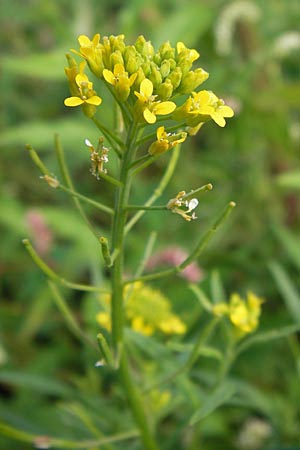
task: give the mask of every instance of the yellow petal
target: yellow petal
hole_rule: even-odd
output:
[[[86,74],[81,73],[77,75],[76,76],[75,80],[77,85],[79,86],[84,82],[88,83],[89,82],[88,78]]]
[[[144,118],[148,124],[149,123],[152,124],[156,122],[156,118],[155,114],[154,114],[147,108],[146,108],[143,113]]]
[[[157,140],[163,139],[165,134],[166,134],[164,128],[164,126],[162,126],[158,128],[157,131]]]
[[[78,106],[84,103],[84,102],[81,98],[77,97],[68,97],[70,98],[66,98],[64,101],[65,106],[74,107]]]
[[[149,79],[145,78],[141,83],[140,88],[140,93],[144,95],[147,99],[148,98],[152,95],[153,91],[153,85],[151,81]]]
[[[211,117],[215,122],[216,123],[221,127],[224,127],[226,124],[226,122],[224,118],[216,112],[209,115],[211,116]]]
[[[87,46],[91,45],[92,42],[91,41],[86,35],[81,35],[78,37],[78,41],[81,47]]]
[[[95,47],[99,44],[100,40],[100,34],[98,33],[96,34],[95,34],[92,40],[93,46]]]
[[[131,75],[129,79],[129,86],[132,86],[135,81],[136,77],[137,77],[137,73],[135,73]]]
[[[109,70],[108,69],[104,69],[103,72],[103,76],[104,78],[109,84],[114,85],[115,83],[115,77],[113,73]]]
[[[176,105],[175,103],[170,101],[165,101],[167,102],[158,103],[155,107],[155,113],[158,114],[163,115],[168,114],[172,112],[176,109]]]
[[[86,100],[85,99],[85,103],[91,104],[97,106],[98,106],[102,103],[102,99],[98,96],[93,96],[91,97]]]
[[[218,108],[218,113],[224,117],[233,117],[234,115],[234,111],[228,106],[222,106]]]
[[[125,69],[123,65],[119,63],[117,63],[116,65],[115,63],[114,70],[114,74],[115,76],[120,75],[125,73]]]

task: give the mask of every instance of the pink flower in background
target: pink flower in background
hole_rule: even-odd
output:
[[[25,218],[27,227],[30,233],[34,246],[39,254],[44,255],[48,254],[52,246],[53,240],[53,235],[46,222],[41,212],[37,210],[31,209],[33,210],[29,210]]]
[[[156,268],[161,266],[168,265],[175,266],[181,263],[188,257],[188,253],[183,249],[179,247],[169,247],[153,255],[148,261],[146,265],[146,270],[152,270]],[[183,278],[190,282],[197,283],[203,279],[203,272],[200,268],[196,262],[193,262],[183,270],[179,275]]]

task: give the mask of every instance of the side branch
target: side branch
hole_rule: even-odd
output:
[[[135,278],[125,281],[124,285],[133,283],[137,281],[148,281],[163,278],[174,274],[180,272],[186,268],[192,261],[199,257],[202,252],[218,229],[223,223],[229,215],[232,210],[236,205],[235,202],[230,202],[220,216],[215,222],[212,226],[204,235],[199,241],[194,250],[182,263],[172,268],[146,275]]]
[[[73,283],[61,277],[42,260],[36,252],[28,239],[23,239],[22,242],[33,260],[45,275],[50,279],[64,286],[75,290],[86,291],[106,293],[109,291],[95,286]]]

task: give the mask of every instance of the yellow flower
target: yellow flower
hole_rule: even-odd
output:
[[[233,117],[234,113],[232,109],[225,104],[223,100],[218,98],[213,92],[204,90],[197,93],[193,92],[192,94],[182,106],[177,109],[173,116],[175,120],[186,120],[187,125],[194,127],[211,119],[213,119],[220,127],[224,127],[226,123],[225,118],[229,117]]]
[[[75,78],[76,84],[78,88],[78,95],[76,96],[69,97],[64,100],[64,105],[71,107],[75,107],[81,105],[85,103],[91,105],[98,106],[102,103],[102,99],[99,96],[95,95],[95,91],[93,89],[93,83],[89,81],[88,76],[82,73],[78,73]]]
[[[177,52],[179,57],[183,57],[193,62],[199,58],[200,56],[200,54],[194,49],[188,49],[183,42],[178,42],[176,46]]]
[[[169,300],[158,290],[147,286],[140,282],[135,282],[134,284],[126,286],[124,290],[124,298],[125,316],[132,329],[137,332],[147,336],[152,335],[157,331],[161,332],[168,335],[175,334],[185,334],[186,327],[179,317],[172,312]],[[108,311],[110,306],[110,296],[102,296],[104,310],[98,313],[96,317],[97,322],[103,327],[107,329],[112,328]]]
[[[156,122],[156,115],[166,115],[173,112],[176,107],[176,103],[169,101],[162,102],[158,101],[155,101],[156,95],[152,95],[153,93],[153,83],[149,79],[145,78],[140,85],[140,92],[134,92],[138,99],[135,106],[135,113],[137,120],[140,120],[141,115],[146,122],[152,124]]]
[[[72,50],[75,53],[84,58],[88,63],[91,69],[96,75],[100,77],[102,76],[103,66],[102,56],[103,50],[103,46],[100,42],[100,34],[96,34],[91,41],[87,36],[81,35],[77,38],[80,45],[80,51]]]
[[[231,295],[229,306],[229,317],[232,323],[244,333],[250,333],[254,331],[257,327],[259,322],[259,317],[261,313],[261,305],[264,301],[251,292],[247,292],[247,301],[243,300],[239,295],[235,293]]]
[[[163,125],[157,129],[157,140],[150,145],[148,152],[152,155],[158,155],[162,154],[171,149],[180,143],[184,142],[188,134],[184,132],[176,133],[167,133]]]
[[[128,73],[125,70],[124,66],[121,64],[115,64],[113,72],[107,69],[103,69],[103,76],[106,81],[110,84],[114,86],[116,90],[116,95],[118,99],[122,101],[126,101],[130,93],[130,88],[133,84],[137,76],[137,72],[128,77]]]

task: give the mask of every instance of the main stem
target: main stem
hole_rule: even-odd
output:
[[[130,163],[134,155],[136,147],[136,138],[137,128],[134,122],[129,129],[126,144],[126,148],[122,156],[120,171],[120,178],[121,186],[117,188],[114,211],[115,210],[112,235],[112,246],[117,255],[112,268],[112,277],[111,281],[112,285],[112,335],[115,358],[119,359],[122,351],[123,331],[123,277],[124,245],[124,230],[126,221],[127,213],[126,207],[130,191],[130,179],[128,175]]]
[[[129,128],[127,137],[125,150],[122,156],[119,179],[122,184],[117,189],[115,204],[112,237],[112,243],[113,249],[117,256],[112,267],[112,276],[111,280],[112,288],[112,302],[111,306],[112,310],[112,334],[114,353],[116,362],[120,365],[119,370],[119,375],[125,391],[132,414],[139,428],[143,445],[146,450],[159,450],[152,435],[143,407],[140,394],[133,381],[130,372],[126,352],[123,343],[123,325],[124,321],[123,302],[123,277],[124,245],[125,227],[127,215],[127,208],[130,191],[131,179],[129,176],[129,169],[136,152],[137,127],[134,122]]]

